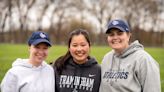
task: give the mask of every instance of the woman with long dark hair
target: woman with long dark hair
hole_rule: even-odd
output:
[[[55,70],[56,88],[56,92],[99,92],[100,79],[101,75],[101,71],[100,67],[95,59],[90,56],[89,57],[91,43],[90,42],[89,36],[88,32],[82,29],[76,29],[70,33],[68,40],[68,49],[67,53],[63,56],[60,57],[55,61],[53,66]]]

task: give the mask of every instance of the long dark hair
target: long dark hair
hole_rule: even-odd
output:
[[[66,64],[67,64],[67,62],[71,57],[72,59],[71,53],[70,55],[69,49],[66,54],[60,57],[54,62],[53,67],[56,68],[56,72],[57,70],[60,75],[62,71],[64,69]],[[68,44],[68,48],[70,48],[70,44],[72,40],[73,36],[82,34],[85,38],[89,44],[90,47],[91,43],[89,38],[89,34],[86,30],[82,29],[76,29],[72,31],[69,35],[68,43],[66,44]]]

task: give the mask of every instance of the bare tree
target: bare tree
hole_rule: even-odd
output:
[[[106,43],[105,38],[106,40],[104,32],[104,26],[103,26],[105,21],[103,20],[109,21],[107,20],[106,19],[105,15],[108,9],[109,9],[109,5],[108,2],[107,4],[108,0],[100,0],[96,1],[92,0],[94,1],[92,3],[91,1],[92,7],[88,9],[92,14],[96,16],[97,20],[98,20],[100,25],[100,29],[96,29],[99,30],[100,30],[100,31],[96,40],[99,41],[97,43],[101,45],[101,44],[105,44]],[[108,18],[112,17],[111,16],[111,14],[108,14]]]
[[[0,26],[1,38],[0,42],[5,42],[5,38],[4,31],[6,21],[9,14],[9,0],[1,0],[0,5],[0,17],[1,15],[0,19],[1,21],[0,22]]]
[[[157,14],[158,8],[158,6],[156,1],[154,0],[143,0],[142,2],[138,0],[127,0],[126,2],[121,0],[120,1],[120,2],[122,6],[121,6],[124,10],[124,12],[126,12],[125,18],[129,23],[131,27],[131,29],[134,31],[132,31],[134,35],[133,35],[133,39],[137,39],[141,41],[144,41],[139,39],[143,38],[141,39],[147,39],[140,36],[141,34],[141,33],[145,33],[141,31],[143,31],[146,29],[142,29],[141,30],[140,25],[144,25],[144,23],[148,22],[152,24],[153,26],[153,22],[154,24],[156,20],[155,20],[158,13]],[[154,29],[152,28],[150,29],[149,27],[150,31]],[[143,35],[145,34],[142,34],[142,36]]]
[[[49,33],[51,33],[51,34],[56,42],[56,44],[60,44],[61,40],[61,36],[62,32],[61,31],[63,18],[65,13],[65,10],[67,6],[66,7],[65,3],[62,3],[66,0],[62,1],[64,0],[56,0],[58,1],[54,2],[56,6],[55,9],[54,9],[52,14],[54,15],[55,13],[58,17],[58,22],[55,24],[53,21],[54,17],[52,15],[51,20],[51,24],[49,30],[50,28]]]
[[[16,0],[16,2],[18,9],[19,14],[20,18],[19,16],[20,27],[19,32],[18,39],[20,39],[19,43],[25,42],[28,36],[27,20],[27,15],[29,11],[35,2],[35,0]],[[24,36],[21,35],[24,34]]]

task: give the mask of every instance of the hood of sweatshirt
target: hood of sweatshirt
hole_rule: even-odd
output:
[[[29,63],[28,62],[29,59],[23,59],[19,58],[17,59],[13,62],[12,67],[21,67],[28,68],[36,70],[39,70],[45,67],[46,67],[47,64],[44,60],[40,66],[36,67]]]
[[[111,68],[112,70],[115,64],[116,63],[118,62],[117,66],[118,65],[117,67],[119,72],[120,68],[120,66],[122,59],[123,59],[130,55],[139,50],[144,49],[143,45],[141,45],[138,41],[137,39],[136,41],[135,41],[129,45],[129,47],[124,50],[120,55],[116,54],[113,50],[112,53],[113,53],[112,60]],[[116,61],[116,60],[117,60],[118,61]]]
[[[143,45],[141,45],[138,41],[137,39],[136,41],[135,41],[129,45],[129,47],[122,52],[120,56],[122,58],[126,57],[131,54],[135,52],[136,51],[143,49],[144,49]]]
[[[89,67],[98,63],[97,62],[95,59],[95,58],[88,57],[88,61],[85,62],[87,63],[82,64],[78,64],[73,61],[73,58],[70,59],[68,63],[69,64],[75,67],[82,67],[80,68],[85,67]]]
[[[55,85],[54,74],[53,68],[44,61],[42,63],[40,66],[36,67],[29,63],[28,64],[29,59],[22,59],[18,58],[13,62],[12,67],[6,74],[2,83],[3,91],[4,92],[55,92],[54,90]]]

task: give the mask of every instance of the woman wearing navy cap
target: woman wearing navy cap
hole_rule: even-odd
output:
[[[137,40],[130,44],[129,43],[129,39],[130,41],[131,34],[129,26],[125,21],[121,20],[111,20],[113,21],[109,22],[107,32],[106,30],[108,44],[113,50],[107,53],[104,57],[102,61],[102,76],[100,88],[100,92],[161,92],[160,77],[159,65],[144,49],[143,45],[140,44]]]
[[[51,45],[48,35],[46,33],[39,31],[35,32],[33,32],[33,33],[29,39],[28,41],[29,49],[29,59],[22,59],[18,58],[12,65],[12,67],[6,74],[1,84],[1,92],[55,92],[54,88],[55,86],[54,77],[54,73],[53,68],[44,61],[48,55],[48,50]]]

